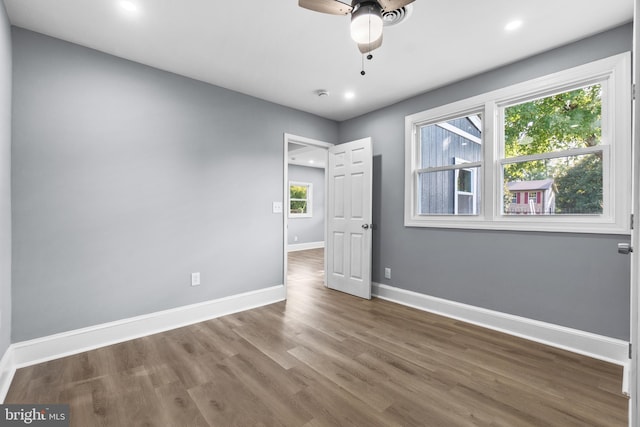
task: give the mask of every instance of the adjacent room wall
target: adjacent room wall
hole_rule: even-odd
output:
[[[288,175],[289,181],[294,181],[312,183],[312,217],[294,218],[289,218],[288,223],[288,245],[296,245],[308,243],[324,242],[325,238],[325,170],[321,168],[308,167],[295,165],[288,165]]]
[[[11,131],[12,56],[10,27],[4,4],[0,1],[0,359],[4,354],[10,343],[11,335],[11,238]]]
[[[629,339],[629,257],[618,255],[616,249],[617,242],[629,242],[629,236],[588,235],[552,233],[473,231],[403,227],[404,194],[404,119],[407,115],[626,51],[632,49],[632,26],[627,25],[596,36],[422,95],[366,115],[341,123],[339,140],[343,142],[369,136],[373,137],[374,157],[374,222],[378,225],[373,242],[373,281],[450,300],[620,339]],[[540,280],[539,276],[524,273],[534,268],[544,268],[547,280]],[[391,280],[384,279],[384,267],[392,268]]]
[[[282,214],[272,214],[272,201],[283,201],[283,134],[287,132],[326,141],[337,141],[337,124],[332,121],[128,61],[22,29],[13,28],[14,67],[13,226],[13,341],[18,341],[283,284]],[[190,272],[201,272],[202,286],[190,287]]]

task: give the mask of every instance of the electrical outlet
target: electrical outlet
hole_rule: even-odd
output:
[[[389,268],[384,268],[384,277],[387,279],[391,279],[391,269]]]
[[[294,237],[294,242],[297,242],[298,241],[298,237],[296,234]]]
[[[191,286],[199,286],[201,283],[201,279],[200,272],[195,272],[191,274]]]

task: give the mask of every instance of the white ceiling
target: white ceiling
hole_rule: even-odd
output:
[[[401,24],[385,28],[383,46],[374,52],[374,60],[366,62],[366,77],[360,75],[362,57],[349,35],[349,18],[312,12],[298,7],[297,0],[247,0],[237,1],[207,0],[132,0],[138,7],[137,12],[127,12],[120,7],[120,0],[4,0],[12,24],[122,57],[338,121],[345,120],[461,79],[632,21],[633,0],[415,0],[412,17]],[[522,27],[512,32],[505,31],[505,25],[515,19],[523,20]],[[318,97],[315,92],[320,89],[329,90],[330,97]],[[349,101],[343,96],[348,90],[356,96]]]
[[[325,168],[326,166],[327,150],[308,145],[294,143],[290,142],[288,145],[288,163],[291,164],[300,166],[320,168]]]

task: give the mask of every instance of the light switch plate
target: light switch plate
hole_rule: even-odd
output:
[[[273,213],[282,213],[283,211],[283,207],[282,202],[273,202],[273,207],[272,209]]]
[[[193,272],[195,273],[191,273],[191,286],[199,286],[201,283],[201,279],[200,272]]]

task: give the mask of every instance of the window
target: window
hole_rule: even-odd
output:
[[[602,143],[603,84],[593,84],[587,86],[561,92],[522,103],[505,106],[503,122],[504,155],[501,161],[505,187],[509,189],[518,184],[521,189],[553,191],[554,195],[554,210],[549,209],[543,213],[560,215],[601,215],[603,211],[603,163],[609,155],[605,152],[607,144]],[[541,203],[539,192],[529,191],[525,203],[532,205]],[[503,209],[504,215],[519,213],[505,205]],[[533,214],[543,212],[537,208]]]
[[[420,134],[419,167],[416,172],[418,191],[418,211],[420,215],[476,215],[478,210],[476,193],[478,176],[477,169],[481,167],[482,154],[481,133],[482,126],[480,116],[475,114],[466,116],[451,118],[436,123],[419,126],[417,130]]]
[[[409,116],[405,120],[405,226],[503,229],[603,233],[629,233],[631,164],[630,54],[623,54]]]
[[[477,173],[476,168],[466,168],[464,169],[455,169],[455,179],[456,187],[454,201],[454,214],[477,215]],[[459,158],[455,158],[454,164],[459,164],[470,163],[467,161]]]
[[[289,182],[289,217],[312,217],[312,183],[296,182]]]

